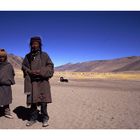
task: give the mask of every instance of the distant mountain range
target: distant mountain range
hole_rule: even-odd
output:
[[[70,63],[56,67],[55,66],[55,71],[63,71],[80,72],[125,72],[136,71],[140,71],[140,56],[132,56],[128,57],[125,57],[116,59],[108,60],[103,60],[91,61],[78,63],[72,64]]]
[[[126,72],[135,71],[140,72],[140,56],[129,56],[131,57],[126,57],[120,58],[109,60],[102,60],[90,61],[78,63],[73,64],[69,63],[56,67],[55,66],[55,71],[62,71],[79,72]],[[15,69],[21,69],[21,65],[22,65],[23,58],[20,57],[13,54],[8,54],[8,61],[12,64]]]

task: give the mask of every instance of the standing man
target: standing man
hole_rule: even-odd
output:
[[[38,106],[41,106],[42,124],[43,122],[42,126],[44,127],[48,126],[48,122],[49,118],[47,111],[47,104],[52,102],[50,87],[49,80],[53,75],[54,71],[54,65],[51,60],[47,53],[42,51],[42,42],[40,37],[36,36],[37,37],[32,37],[30,40],[30,53],[28,53],[25,57],[23,61],[22,68],[24,75],[24,91],[26,95],[27,93],[27,105],[30,105],[31,112],[30,113],[30,119],[27,123],[26,126],[30,126],[34,124],[36,121],[38,117],[39,113],[37,109]]]

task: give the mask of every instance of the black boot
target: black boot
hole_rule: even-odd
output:
[[[42,102],[41,104],[41,108],[42,120],[42,126],[44,127],[48,126],[48,122],[49,118],[47,110],[47,103],[46,102]]]
[[[5,105],[4,108],[5,117],[9,119],[13,119],[13,115],[12,117],[9,105]]]
[[[31,108],[30,113],[30,119],[26,124],[26,126],[31,126],[35,123],[36,123],[38,117],[38,113],[39,113],[37,109],[37,105],[35,104],[31,104],[31,106],[30,110]]]

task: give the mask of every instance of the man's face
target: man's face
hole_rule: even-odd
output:
[[[31,46],[31,48],[32,52],[36,52],[36,51],[40,50],[40,46],[39,42],[35,41],[34,41]]]
[[[0,56],[0,62],[4,62],[5,61],[5,57],[4,56]]]

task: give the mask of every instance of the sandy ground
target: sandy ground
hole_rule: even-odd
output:
[[[16,79],[16,85],[12,86],[13,92],[13,103],[11,104],[11,108],[14,119],[10,120],[1,115],[0,120],[0,129],[42,129],[114,129],[136,129],[140,128],[140,81],[130,81],[108,80],[70,80],[69,83],[60,83],[57,78],[53,78],[50,82],[51,82],[51,87],[53,103],[48,105],[48,111],[50,118],[49,122],[49,126],[45,128],[42,127],[42,123],[38,122],[30,127],[26,127],[27,116],[29,109],[26,105],[26,97],[23,92],[23,79]]]

